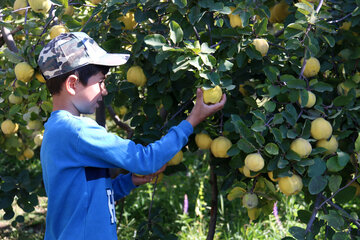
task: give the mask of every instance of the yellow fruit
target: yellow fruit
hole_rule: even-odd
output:
[[[35,77],[39,82],[46,83],[46,81],[42,74],[38,72],[36,74],[35,72]]]
[[[101,0],[91,0],[91,3],[96,5],[100,3],[101,2],[103,1]]]
[[[244,207],[248,208],[249,209],[255,208],[258,204],[258,198],[256,194],[254,193],[246,193],[243,197],[242,202]]]
[[[212,140],[208,134],[204,133],[198,133],[200,134],[196,134],[195,139],[195,141],[199,149],[205,150],[206,149],[210,149],[210,148],[212,141]]]
[[[241,28],[243,27],[242,22],[242,21],[239,15],[228,14],[229,20],[230,20],[230,24],[232,28],[240,27]],[[234,7],[230,7],[230,8],[233,13],[235,9]]]
[[[16,0],[14,3],[13,7],[14,9],[15,10],[27,7],[27,1],[25,0]],[[27,10],[19,10],[21,11],[17,11],[16,13],[22,15],[24,15],[26,11]]]
[[[225,158],[230,157],[227,155],[227,151],[231,148],[232,144],[230,140],[228,138],[221,136],[212,141],[210,148],[213,155],[218,158]]]
[[[127,81],[132,83],[136,85],[136,86],[140,86],[140,87],[144,86],[147,81],[147,79],[144,73],[142,68],[139,66],[132,66],[127,72]]]
[[[163,173],[159,173],[157,176],[159,177],[154,176],[152,181],[150,182],[154,184],[156,183],[154,182],[158,183],[162,181],[164,174]],[[157,181],[156,179],[157,177]]]
[[[296,153],[302,158],[305,158],[309,156],[312,150],[312,147],[310,143],[306,140],[302,138],[298,138],[292,142],[290,146],[290,149]]]
[[[301,177],[295,174],[294,174],[290,177],[281,177],[278,182],[279,183],[279,187],[281,192],[288,196],[291,195],[296,194],[302,190],[303,185]]]
[[[344,23],[340,26],[339,30],[340,29],[347,31],[350,29],[352,23],[350,22],[342,22]]]
[[[27,148],[23,153],[24,157],[27,159],[31,159],[34,155],[33,149],[32,151],[30,148]]]
[[[289,14],[290,12],[288,11],[289,7],[289,6],[285,1],[281,1],[281,2],[274,5],[270,10],[270,17],[269,21],[272,23],[282,23],[286,18]]]
[[[227,199],[230,201],[234,200],[235,198],[239,198],[243,196],[246,191],[246,190],[240,187],[234,187],[229,193],[227,196]]]
[[[40,134],[37,134],[34,138],[34,142],[37,146],[41,146],[43,138],[43,135],[39,133]]]
[[[339,95],[347,95],[351,89],[356,87],[356,86],[355,82],[351,81],[352,80],[347,80],[347,81],[339,83],[337,87],[337,91]]]
[[[22,101],[22,97],[18,96],[17,96],[13,93],[11,93],[8,98],[10,103],[13,104],[20,104]]]
[[[332,126],[328,121],[323,118],[317,118],[311,122],[311,130],[310,128],[311,135],[314,139],[319,140],[324,139],[328,139],[332,134]]]
[[[269,45],[266,39],[258,38],[257,38],[253,40],[253,45],[255,46],[256,50],[260,52],[262,56],[266,56],[269,48]]]
[[[182,161],[183,157],[183,152],[180,150],[167,164],[168,166],[177,165]]]
[[[326,155],[330,154],[335,153],[338,147],[338,143],[335,137],[333,136],[332,136],[329,141],[326,139],[324,139],[317,141],[316,145],[317,147],[321,147],[327,149],[327,151],[323,153]]]
[[[247,209],[248,216],[251,221],[253,221],[257,219],[260,214],[260,209],[256,208],[250,208],[252,209]]]
[[[125,27],[124,29],[127,30],[132,30],[136,27],[138,23],[135,20],[134,16],[134,12],[129,12],[124,16],[122,16],[118,18],[120,21],[124,23]]]
[[[250,170],[256,172],[260,171],[264,166],[264,160],[262,156],[258,153],[251,153],[253,154],[248,154],[245,159],[245,166]]]
[[[72,16],[74,12],[74,7],[69,5],[66,9],[65,7],[64,14],[65,15],[67,15]]]
[[[15,123],[15,129],[14,127],[13,133],[16,133],[17,132],[19,128],[19,124],[17,123]]]
[[[119,112],[121,116],[123,116],[127,113],[128,109],[127,110],[126,106],[122,106],[119,108]]]
[[[237,169],[245,176],[251,178],[257,177],[260,173],[256,173],[255,175],[251,175],[251,173],[249,169],[245,166],[244,167]]]
[[[42,125],[41,121],[37,120],[30,120],[27,125],[27,128],[31,130],[37,130],[41,128],[42,126]]]
[[[63,25],[53,25],[55,26],[51,27],[49,34],[50,35],[50,39],[53,39],[63,33],[66,33],[70,31]]]
[[[276,182],[280,179],[278,178],[274,178],[273,176],[273,172],[272,171],[267,173],[269,178],[274,182]]]
[[[7,135],[12,134],[13,134],[16,128],[16,126],[12,121],[8,119],[8,120],[3,121],[1,124],[1,129],[3,133]]]
[[[17,160],[23,161],[21,160],[25,160],[25,159],[24,155],[21,155],[17,157],[19,159]]]
[[[222,96],[222,90],[218,85],[213,88],[207,89],[208,90],[203,89],[203,100],[205,104],[213,104],[217,103],[221,100]]]
[[[43,13],[43,14],[47,13],[50,9],[52,4],[50,0],[28,0],[30,6],[33,11],[39,13]]]
[[[14,71],[17,79],[26,83],[30,81],[32,78],[34,74],[34,69],[26,62],[19,62],[15,67]]]
[[[240,84],[239,87],[239,92],[244,96],[248,96],[249,94],[245,88],[244,89],[245,84]]]
[[[357,72],[353,75],[352,80],[353,82],[357,84],[360,83],[360,72]]]
[[[313,107],[314,106],[316,101],[316,98],[315,93],[314,95],[311,91],[307,91],[308,96],[308,100],[304,107],[309,108]],[[301,106],[302,100],[301,102],[301,98],[299,95],[298,101]]]
[[[304,70],[303,75],[308,78],[317,75],[320,69],[320,63],[317,58],[311,57],[312,58],[307,59]],[[301,64],[303,64],[304,59],[301,59]]]

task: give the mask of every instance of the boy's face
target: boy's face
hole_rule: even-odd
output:
[[[104,96],[108,94],[108,93],[105,86],[105,75],[100,72],[88,78],[88,82],[87,86],[83,86],[78,80],[78,90],[74,98],[73,104],[79,112],[79,113],[86,114],[90,114],[94,113],[96,109],[99,105],[99,103],[102,99],[102,96]]]

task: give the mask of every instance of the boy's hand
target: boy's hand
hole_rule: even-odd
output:
[[[143,185],[144,184],[151,182],[155,177],[156,179],[156,175],[160,174],[161,172],[165,171],[167,165],[166,164],[155,173],[147,175],[141,176],[137,175],[133,173],[132,174],[132,181],[135,186]]]
[[[203,100],[203,93],[202,89],[198,88],[197,90],[197,94],[196,103],[187,119],[186,120],[190,122],[190,124],[194,127],[204,120],[209,116],[210,116],[223,108],[226,101],[226,96],[227,95],[223,94],[221,101],[218,103],[210,105],[205,104]]]

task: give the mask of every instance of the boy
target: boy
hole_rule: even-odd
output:
[[[159,140],[145,147],[132,141],[123,139],[111,133],[91,119],[79,116],[82,114],[92,114],[107,91],[104,83],[109,67],[125,64],[129,56],[122,54],[110,54],[98,46],[96,42],[84,33],[80,32],[62,34],[49,42],[40,53],[38,62],[48,88],[53,98],[53,111],[45,125],[45,131],[40,154],[43,173],[43,177],[48,200],[45,239],[117,239],[114,201],[126,196],[136,186],[150,181],[153,174],[166,164],[186,143],[195,126],[213,113],[223,108],[226,100],[225,94],[220,103],[209,106],[203,103],[201,90],[197,89],[197,101],[189,117],[178,125],[170,129],[168,133]],[[140,179],[131,173],[125,175],[120,175],[113,180],[109,177],[108,168],[122,168],[132,172],[149,176]]]

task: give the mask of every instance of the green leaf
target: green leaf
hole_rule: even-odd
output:
[[[334,47],[335,45],[335,39],[330,35],[325,34],[323,35],[322,36],[327,43],[328,43],[330,47]]]
[[[268,32],[267,30],[268,20],[267,18],[263,18],[261,22],[260,23],[255,25],[255,31],[256,35],[260,35],[259,36],[267,33]]]
[[[314,160],[314,164],[309,167],[308,172],[308,176],[311,177],[321,176],[326,170],[326,163],[321,158],[317,158],[315,159]]]
[[[305,15],[311,15],[313,12],[314,10],[315,9],[308,4],[304,3],[296,3],[295,5],[298,9],[301,12]],[[302,10],[304,11],[301,11]]]
[[[272,98],[278,95],[279,93],[280,95],[281,90],[279,86],[270,85],[268,88],[270,98]]]
[[[347,203],[352,200],[355,196],[356,192],[356,188],[354,187],[347,187],[336,194],[334,198],[335,198],[336,203],[340,204],[344,204]]]
[[[342,170],[350,159],[349,155],[345,153],[341,152],[340,151],[339,156],[337,156],[331,157],[331,158],[327,160],[326,165],[328,170],[332,172],[338,172]]]
[[[297,39],[289,39],[285,44],[285,48],[288,50],[295,50],[299,48],[300,47],[301,47],[300,41]]]
[[[227,154],[231,157],[232,156],[238,155],[240,152],[239,147],[238,149],[237,145],[232,145],[232,147],[228,150]]]
[[[355,150],[356,152],[360,152],[360,133],[359,131],[358,136],[355,142]]]
[[[234,64],[231,62],[227,60],[221,60],[219,64],[218,70],[222,72],[229,71],[231,70]]]
[[[319,92],[324,92],[326,91],[331,92],[333,91],[333,87],[329,84],[322,82],[317,82],[316,84],[312,85],[312,87],[311,88],[316,91]]]
[[[272,66],[267,66],[263,68],[263,71],[266,76],[271,82],[275,82],[277,81],[277,77],[280,73],[280,72],[276,67]]]
[[[274,111],[276,107],[276,103],[272,102],[273,101],[269,101],[264,104],[264,108],[267,110],[265,111],[272,112]]]
[[[173,42],[173,43],[177,44],[183,40],[183,31],[179,24],[176,22],[175,21],[171,21],[169,25],[170,29],[170,38]]]
[[[201,53],[207,54],[211,54],[216,52],[216,50],[209,47],[208,45],[209,44],[205,42],[201,44]]]
[[[173,1],[179,8],[183,8],[187,6],[187,0],[175,0]]]
[[[4,50],[4,54],[7,59],[11,62],[16,64],[21,62],[25,60],[19,55],[19,54],[12,51],[7,48]]]
[[[261,132],[265,130],[266,130],[265,122],[262,120],[256,120],[251,127],[252,130],[256,132]]]
[[[237,143],[238,148],[245,152],[246,153],[251,153],[255,151],[256,151],[256,149],[248,140],[244,139],[240,139]]]
[[[276,128],[270,128],[270,132],[273,134],[274,138],[277,143],[281,144],[283,140],[282,135],[280,130]]]
[[[353,97],[349,95],[343,96],[344,95],[336,97],[333,101],[335,107],[336,106],[343,106],[347,105],[353,101]]]
[[[314,176],[316,177],[312,177],[309,183],[309,186],[308,186],[310,194],[315,195],[323,191],[327,185],[328,182],[326,177],[322,176]]]
[[[11,106],[10,110],[9,111],[9,115],[11,116],[17,114],[20,110],[22,106],[23,105],[18,105],[20,104]]]
[[[278,146],[274,143],[268,143],[265,147],[265,151],[270,154],[273,155],[277,155],[279,154],[279,150]]]
[[[144,39],[144,41],[146,44],[151,46],[155,48],[160,48],[166,44],[166,40],[165,37],[160,34],[150,34],[152,35],[147,35]]]
[[[337,159],[339,166],[344,167],[345,167],[350,160],[350,155],[344,152],[339,152],[337,153],[338,157],[338,161]]]
[[[294,89],[304,89],[306,88],[306,84],[304,80],[298,79],[293,79],[295,80],[291,80],[287,82],[288,89],[289,88]]]
[[[334,210],[330,210],[329,213],[330,214],[324,215],[319,216],[320,219],[325,220],[327,221],[329,225],[338,230],[342,230],[341,229],[344,224],[345,223],[343,218],[335,211]]]
[[[297,239],[305,239],[306,231],[305,229],[295,226],[293,228],[292,226],[289,230],[290,233]]]
[[[260,52],[255,49],[254,44],[253,46],[252,44],[248,46],[245,50],[246,53],[250,59],[262,60],[262,56]]]
[[[194,25],[199,22],[206,12],[204,11],[202,12],[199,6],[195,5],[197,6],[195,6],[191,8],[189,13],[188,16],[189,20],[192,25]]]
[[[284,35],[286,39],[290,39],[296,37],[300,37],[305,32],[305,28],[299,24],[297,23],[291,23],[285,28]]]
[[[289,163],[290,162],[284,159],[285,158],[280,157],[277,163],[277,167],[280,169],[282,169],[286,167]]]
[[[338,190],[340,187],[342,181],[342,177],[339,175],[331,175],[329,178],[329,182],[328,184],[330,191],[334,192]]]

